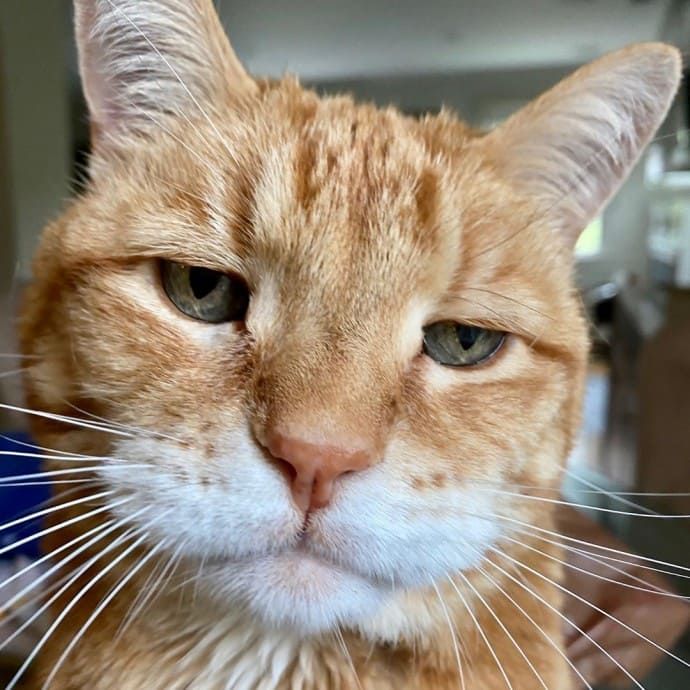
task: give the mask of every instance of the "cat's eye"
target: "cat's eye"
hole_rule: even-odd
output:
[[[430,324],[424,330],[424,351],[428,356],[444,366],[463,367],[480,364],[496,354],[505,341],[507,335],[503,332],[447,321]]]
[[[210,269],[169,261],[161,261],[161,274],[163,287],[169,299],[184,314],[192,318],[214,324],[226,322],[241,321],[245,319],[249,303],[249,291],[247,285],[241,279]]]

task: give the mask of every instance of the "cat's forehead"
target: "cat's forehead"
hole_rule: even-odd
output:
[[[487,161],[476,134],[449,112],[417,121],[393,109],[380,109],[343,97],[318,99],[313,93],[297,89],[288,82],[268,95],[262,107],[253,114],[236,150],[243,163],[245,194],[226,196],[234,217],[240,218],[233,237],[252,260],[259,262],[262,273],[282,274],[293,284],[303,278],[313,288],[337,288],[337,297],[356,287],[371,293],[438,298],[462,275],[468,280],[488,280],[502,262],[504,249],[516,257],[515,247],[501,246],[501,237],[523,222],[521,206],[512,203],[505,187]]]
[[[178,224],[189,225],[188,244],[220,256],[233,254],[243,267],[292,282],[307,281],[312,287],[340,285],[340,291],[352,283],[397,293],[421,289],[426,276],[438,283],[448,282],[457,267],[464,217],[464,183],[476,167],[469,155],[460,166],[456,165],[465,143],[470,141],[466,128],[446,114],[422,123],[394,111],[356,104],[347,97],[321,99],[289,82],[268,92],[262,102],[239,114],[230,109],[217,128],[200,128],[164,141],[164,145],[146,157],[158,156],[158,161],[140,168],[166,178],[153,180],[140,171],[137,186],[154,191],[159,214],[169,212],[178,218],[165,232],[170,234]]]
[[[335,271],[343,278],[355,277],[360,281],[388,279],[395,280],[396,274],[392,269],[403,267],[408,278],[415,277],[427,262],[454,254],[459,238],[462,211],[450,191],[456,183],[454,172],[448,161],[428,147],[418,128],[396,113],[354,106],[344,99],[319,103],[296,118],[273,118],[266,124],[267,144],[261,155],[257,156],[251,188],[251,221],[247,234],[249,247],[255,258],[269,258],[280,251],[283,266],[293,271],[319,266],[319,273]],[[446,266],[436,266],[443,274],[452,271],[452,261]]]
[[[520,239],[532,236],[531,221],[511,199],[495,170],[488,165],[478,137],[454,117],[445,113],[419,121],[393,110],[355,104],[349,97],[321,98],[289,81],[266,91],[262,100],[245,109],[220,109],[214,126],[177,120],[175,130],[161,129],[156,142],[142,146],[139,159],[97,180],[72,247],[76,255],[96,246],[96,260],[147,255],[243,274],[253,288],[268,280],[293,301],[304,295],[313,303],[348,303],[361,314],[363,306],[378,311],[422,299],[437,300],[452,291],[454,280],[478,285],[497,279],[515,288],[521,253],[530,253],[528,265],[539,267],[543,247],[527,242],[504,242],[520,227]],[[103,223],[93,223],[94,211]],[[94,226],[101,228],[94,239]]]

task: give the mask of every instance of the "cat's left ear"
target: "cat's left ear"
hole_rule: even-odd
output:
[[[143,135],[160,128],[162,116],[173,115],[190,120],[200,120],[220,102],[229,97],[241,98],[256,91],[258,86],[245,71],[232,49],[211,0],[74,0],[76,32],[81,76],[90,113],[96,148],[105,143]]]
[[[680,82],[682,61],[678,49],[664,44],[653,43],[636,45],[610,54],[582,68],[521,110],[484,138],[496,167],[526,193],[539,201],[542,209],[561,232],[569,245],[573,246],[581,231],[598,213],[619,187],[664,119]]]

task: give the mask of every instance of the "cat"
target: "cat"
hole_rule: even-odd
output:
[[[680,81],[681,59],[676,48],[650,42],[619,50],[581,69],[488,133],[476,132],[448,111],[418,119],[341,97],[320,97],[290,76],[271,82],[247,74],[225,37],[211,0],[75,0],[76,34],[93,140],[90,183],[43,234],[21,316],[20,337],[27,364],[25,387],[35,438],[52,451],[50,469],[75,481],[63,506],[49,514],[45,550],[57,550],[51,628],[26,661],[30,687],[57,690],[455,690],[532,689],[567,690],[575,673],[563,652],[559,547],[539,540],[533,527],[554,530],[553,496],[577,431],[588,348],[587,329],[573,283],[572,249],[579,233],[615,192],[664,118]]]

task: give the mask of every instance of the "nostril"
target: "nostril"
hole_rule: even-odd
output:
[[[289,484],[292,485],[297,476],[297,472],[294,466],[287,461],[281,458],[275,456],[269,452],[263,453],[270,463],[279,470]]]
[[[281,471],[289,482],[290,483],[294,482],[297,476],[297,472],[294,466],[285,460],[281,458],[275,458],[274,461],[276,465]]]
[[[269,463],[280,470],[290,488],[295,505],[302,511],[326,506],[330,501],[338,478],[362,471],[373,464],[375,455],[369,450],[363,450],[361,446],[355,450],[347,445],[333,445],[309,442],[298,436],[281,434],[274,429],[269,429],[265,435],[264,455]]]

